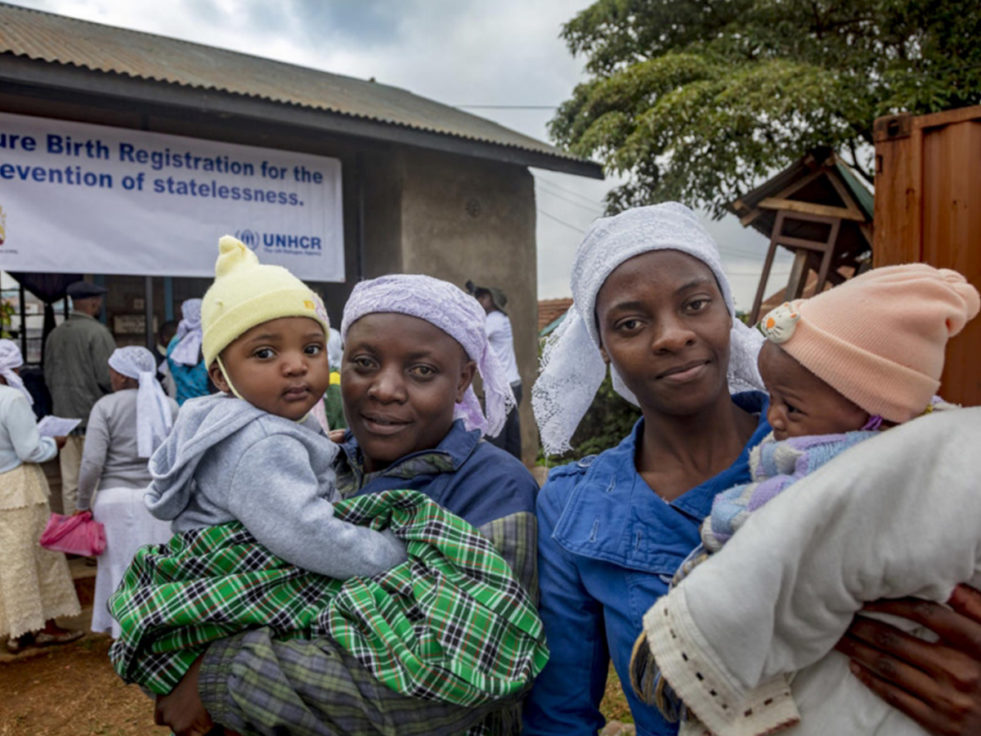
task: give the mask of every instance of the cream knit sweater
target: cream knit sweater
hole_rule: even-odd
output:
[[[684,724],[681,734],[715,733],[719,736],[753,736],[780,732],[792,736],[923,735],[916,724],[878,699],[848,672],[847,658],[831,650],[864,602],[910,595],[945,602],[956,583],[981,581],[981,407],[936,413],[903,424],[848,450],[758,510],[720,552],[709,559],[644,615],[644,627],[651,650],[664,677],[699,720]]]

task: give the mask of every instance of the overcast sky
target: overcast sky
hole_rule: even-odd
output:
[[[371,78],[488,118],[520,132],[548,141],[546,123],[583,76],[581,59],[573,58],[559,37],[561,25],[590,4],[584,0],[280,0],[171,0],[153,3],[128,0],[11,0],[13,4],[285,61],[363,79]],[[612,184],[534,168],[538,214],[538,298],[569,296],[568,273],[575,249],[589,223],[603,212],[602,197]],[[738,308],[750,309],[765,253],[766,240],[754,230],[742,228],[733,216],[705,223],[719,242]],[[789,259],[779,259],[767,293],[786,284]]]

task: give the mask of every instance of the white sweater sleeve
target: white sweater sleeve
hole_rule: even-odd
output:
[[[21,396],[17,396],[8,404],[8,415],[1,418],[6,426],[13,445],[14,452],[21,462],[34,463],[41,463],[53,458],[57,453],[57,449],[54,439],[49,437],[41,437],[37,429],[36,421],[32,410],[26,399]]]
[[[730,701],[756,702],[750,691],[780,683],[783,676],[813,664],[831,650],[864,602],[910,595],[938,601],[946,600],[957,583],[972,580],[981,569],[981,497],[977,480],[981,474],[981,407],[935,413],[892,429],[849,450],[787,490],[753,515],[722,550],[699,567],[645,616],[645,626],[657,661],[669,683],[692,678],[679,663],[695,660]],[[712,713],[713,703],[700,701],[694,710],[711,729],[724,734],[734,706]],[[673,656],[664,643],[667,628],[684,640],[685,658]],[[692,707],[692,694],[678,693]]]

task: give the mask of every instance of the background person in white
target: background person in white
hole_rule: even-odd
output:
[[[486,316],[485,329],[489,343],[505,370],[505,375],[511,386],[515,399],[515,405],[508,414],[504,428],[498,436],[486,438],[492,443],[508,452],[520,460],[522,456],[519,410],[522,394],[522,385],[516,362],[511,324],[508,316],[503,310],[507,302],[507,298],[503,291],[495,287],[479,286],[468,280],[466,286],[485,310]]]
[[[76,504],[78,511],[91,510],[94,518],[105,525],[106,549],[99,555],[93,602],[91,627],[94,632],[112,632],[113,639],[120,636],[119,624],[110,615],[106,604],[109,597],[116,589],[138,548],[145,544],[165,543],[171,538],[170,524],[152,516],[143,501],[143,496],[152,479],[147,463],[153,451],[165,437],[178,413],[177,402],[165,396],[155,376],[158,361],[148,349],[136,345],[116,349],[110,356],[108,363],[113,392],[96,401],[89,416],[79,476]]]

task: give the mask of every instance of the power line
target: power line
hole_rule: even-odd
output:
[[[554,181],[536,173],[535,177],[536,183],[540,183],[544,185],[553,187],[566,193],[573,195],[593,204],[597,204],[594,201],[577,191],[567,187],[562,186]]]
[[[581,204],[586,205],[601,211],[603,209],[601,203],[584,195],[582,195],[572,190],[554,186],[546,181],[540,181],[536,180],[536,185],[540,185],[545,192],[560,197],[564,195],[575,197]]]
[[[586,210],[592,209],[587,205],[564,196],[555,192],[545,190],[544,194],[559,199]],[[603,211],[599,206],[594,204],[592,207],[594,211],[592,216],[596,217]]]
[[[510,109],[533,110],[554,110],[558,108],[558,105],[502,105],[480,104],[457,104],[453,107],[464,109]]]
[[[585,230],[571,224],[539,208],[536,208],[537,212],[554,221],[570,229],[574,230],[580,234],[584,234]]]

